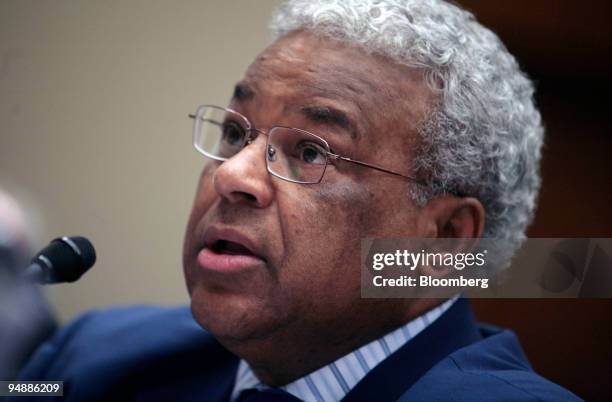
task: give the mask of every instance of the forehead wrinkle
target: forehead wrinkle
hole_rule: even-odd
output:
[[[336,83],[329,77],[323,77],[310,68],[305,75],[303,70],[298,74],[293,74],[294,68],[280,74],[264,63],[248,70],[245,78],[240,82],[245,88],[249,88],[255,94],[261,93],[260,101],[265,101],[267,92],[275,93],[269,90],[279,84],[284,89],[278,93],[284,105],[282,107],[285,114],[296,112],[303,114],[303,109],[311,106],[336,109],[346,115],[352,128],[349,133],[353,139],[357,139],[367,132],[368,121],[363,118],[363,112],[364,108],[361,104],[362,98],[355,95],[356,91],[350,86],[345,87]],[[270,64],[275,62],[269,59]]]
[[[394,121],[402,127],[417,129],[417,123],[422,120],[421,112],[429,110],[429,107],[423,108],[423,102],[430,103],[430,97],[434,94],[427,88],[428,97],[421,99],[422,95],[417,89],[426,85],[422,71],[398,64],[384,56],[373,54],[363,54],[360,49],[355,49],[356,53],[350,62],[341,59],[339,55],[331,54],[327,64],[323,61],[316,64],[320,84],[316,85],[327,91],[333,88],[340,100],[351,99],[366,126],[366,130],[375,126],[373,119],[383,116],[389,121]]]
[[[321,62],[311,67],[310,84],[313,93],[319,96],[328,97],[350,107],[353,116],[358,117],[357,122],[365,134],[373,125],[372,119],[377,116],[389,114],[398,103],[411,96],[405,92],[401,91],[395,80],[397,76],[390,77],[388,69],[393,68],[384,60],[385,71],[379,71],[376,65],[372,65],[371,61],[361,60],[357,57],[353,62],[333,63],[337,55],[333,55],[329,63]]]

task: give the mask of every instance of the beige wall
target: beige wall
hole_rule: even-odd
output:
[[[2,0],[0,4],[0,185],[27,195],[38,206],[42,222],[40,241],[45,242],[60,234],[84,234],[94,241],[98,254],[97,265],[76,284],[56,285],[49,290],[49,296],[61,319],[66,320],[87,309],[125,303],[185,303],[188,299],[183,281],[180,255],[183,232],[200,168],[204,161],[191,147],[191,121],[185,116],[201,103],[227,103],[233,85],[253,58],[269,41],[268,23],[272,10],[279,4],[279,0],[223,1],[118,0],[46,1]]]

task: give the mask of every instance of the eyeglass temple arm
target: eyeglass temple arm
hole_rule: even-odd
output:
[[[387,173],[407,179],[415,182],[421,185],[427,185],[424,182],[413,177],[409,176],[393,171],[375,165],[345,157],[329,152],[327,154],[335,159],[339,159],[348,162],[371,168],[379,171]],[[194,114],[189,114],[188,117],[194,119],[198,117]],[[253,130],[259,132],[261,130]]]
[[[340,159],[347,162],[353,163],[387,173],[407,179],[415,182],[422,185],[426,184],[422,181],[417,179],[411,176],[409,176],[390,170],[375,165],[345,157],[331,153],[328,154],[335,159]]]

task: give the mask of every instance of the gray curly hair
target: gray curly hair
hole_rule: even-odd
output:
[[[444,1],[435,0],[289,0],[278,9],[271,26],[277,39],[295,30],[305,30],[362,47],[366,52],[384,55],[401,64],[421,69],[428,84],[439,96],[440,101],[423,123],[420,130],[422,149],[418,149],[411,170],[429,184],[425,187],[414,186],[411,196],[421,206],[433,196],[444,193],[467,195],[478,198],[485,208],[486,218],[484,237],[503,239],[510,256],[520,246],[525,237],[525,231],[532,218],[540,183],[539,164],[544,132],[540,114],[534,104],[532,83],[520,69],[517,62],[494,33],[477,22],[472,14]]]

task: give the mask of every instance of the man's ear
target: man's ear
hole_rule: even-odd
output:
[[[471,197],[459,197],[451,195],[442,195],[432,199],[421,209],[418,220],[419,230],[423,237],[432,238],[480,238],[483,234],[485,215],[484,208],[478,199]]]

